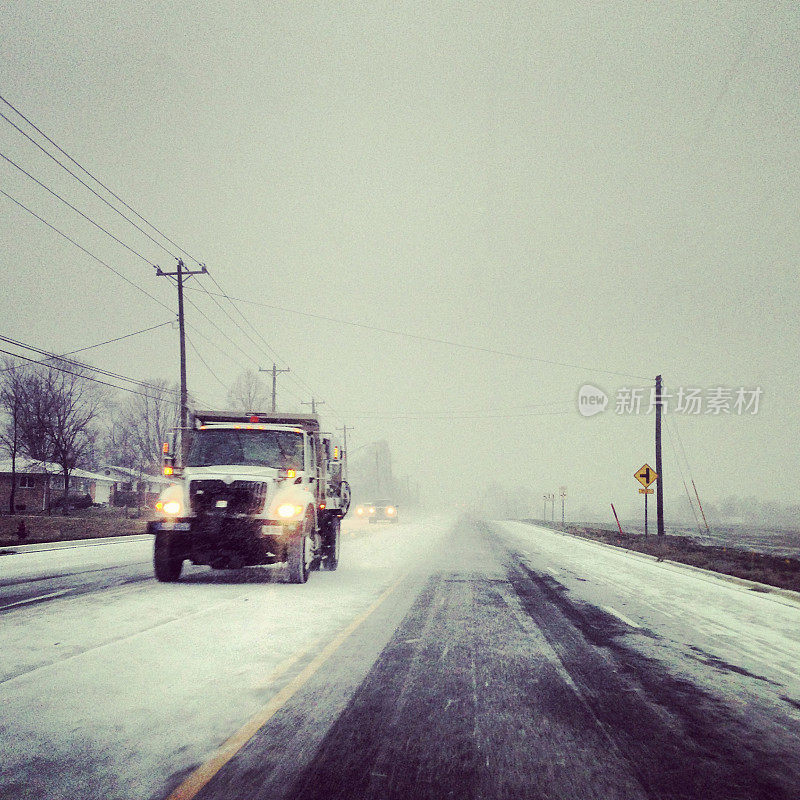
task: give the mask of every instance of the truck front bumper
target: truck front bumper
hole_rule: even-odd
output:
[[[147,524],[147,532],[156,535],[168,534],[175,553],[197,564],[226,568],[274,563],[285,560],[287,540],[299,531],[300,524],[275,521],[210,515],[203,517],[152,521]]]

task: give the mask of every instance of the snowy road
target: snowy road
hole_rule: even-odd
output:
[[[157,584],[150,575],[150,541],[145,539],[0,557],[0,794],[2,798],[406,798],[428,797],[679,798],[796,798],[800,792],[800,605],[521,523],[489,523],[441,518],[389,526],[348,525],[338,572],[313,574],[305,587],[278,583],[275,568],[219,573],[193,568],[179,584]]]

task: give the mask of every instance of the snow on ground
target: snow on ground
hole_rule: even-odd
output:
[[[4,766],[0,794],[6,797],[45,796],[49,798],[124,798],[149,796],[163,785],[163,776],[198,763],[264,705],[275,690],[268,677],[286,659],[307,648],[318,649],[364,609],[402,573],[425,566],[427,555],[454,522],[444,518],[433,521],[367,526],[355,522],[346,524],[339,571],[313,573],[305,586],[277,583],[277,567],[217,573],[204,568],[191,568],[178,584],[146,581],[5,611],[0,628],[0,705],[4,710],[0,733],[0,763]],[[151,558],[151,540],[109,546],[83,547],[2,557],[3,575],[81,568],[86,563],[116,565],[126,558],[134,565]],[[20,789],[33,773],[43,784]]]
[[[535,571],[548,575],[568,589],[570,599],[577,599],[602,609],[621,620],[629,630],[624,642],[651,658],[657,658],[673,672],[742,707],[749,707],[769,719],[786,720],[796,728],[800,715],[800,603],[778,595],[753,591],[719,577],[644,558],[628,551],[602,545],[537,526],[515,522],[499,522],[493,524],[511,548],[519,552]]]
[[[27,580],[40,580],[46,577],[127,565],[133,563],[145,563],[152,560],[152,536],[117,537],[10,547],[2,549],[13,554],[0,556],[0,586]]]

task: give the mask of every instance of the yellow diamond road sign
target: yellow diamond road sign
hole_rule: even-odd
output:
[[[650,486],[658,477],[657,473],[647,464],[645,464],[635,473],[634,477],[646,488]]]

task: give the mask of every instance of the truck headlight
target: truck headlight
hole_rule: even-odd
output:
[[[179,516],[182,511],[182,487],[176,485],[172,485],[163,491],[158,501],[155,506],[156,510],[166,516]]]
[[[278,516],[285,519],[289,519],[298,516],[302,513],[302,507],[294,504],[286,503],[281,505],[277,509]]]

